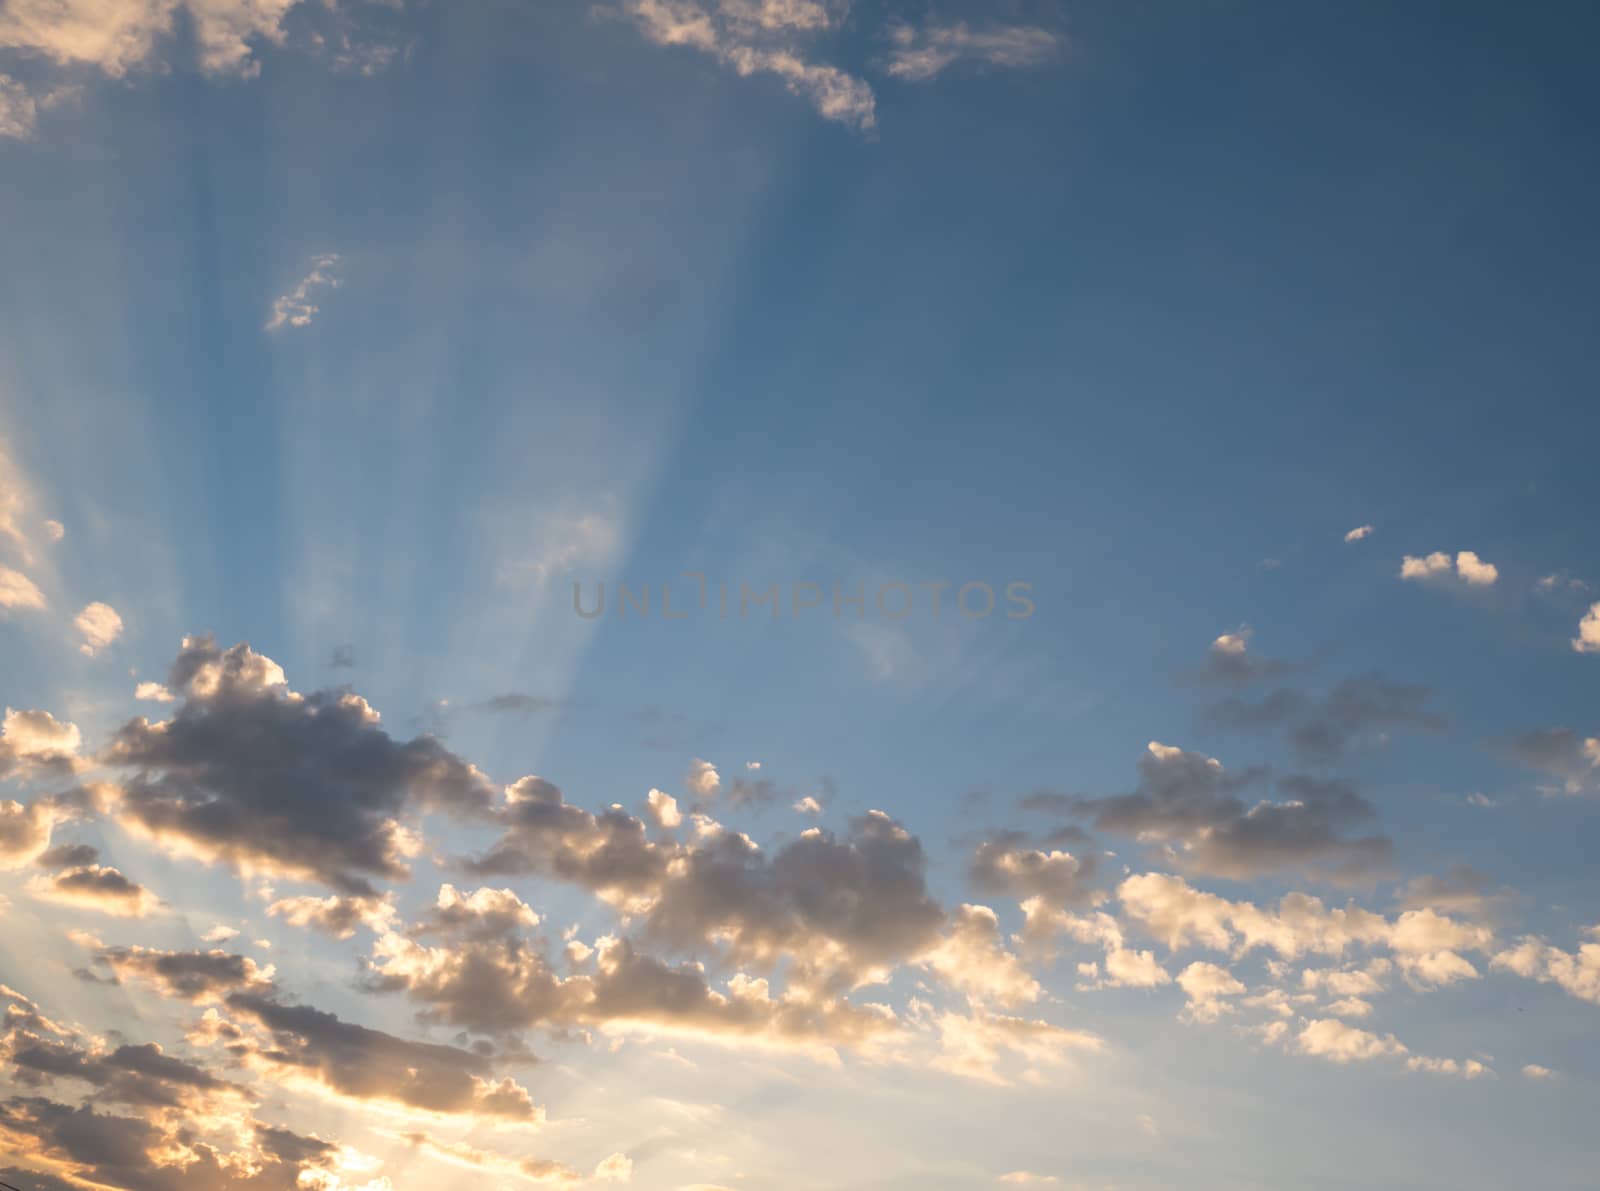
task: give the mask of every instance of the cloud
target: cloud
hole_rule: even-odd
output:
[[[43,610],[47,605],[44,595],[31,579],[20,572],[0,564],[0,612],[22,609],[27,610]]]
[[[1040,896],[1057,906],[1092,904],[1105,896],[1095,883],[1100,858],[1094,851],[1080,856],[1061,849],[1036,847],[1031,836],[1020,832],[1001,832],[979,842],[968,866],[968,877],[975,888],[982,892],[1016,897],[1019,901]]]
[[[1494,944],[1494,931],[1485,925],[1459,922],[1431,909],[1405,910],[1392,919],[1353,904],[1329,908],[1318,898],[1301,893],[1284,894],[1276,909],[1264,909],[1249,902],[1235,902],[1192,887],[1180,877],[1147,872],[1126,878],[1117,891],[1124,915],[1174,952],[1193,944],[1239,956],[1262,947],[1289,961],[1311,953],[1339,957],[1354,947],[1385,949],[1413,987],[1422,990],[1478,978],[1478,970],[1461,954],[1465,951],[1489,952]]]
[[[1206,719],[1219,726],[1245,730],[1284,729],[1298,760],[1305,764],[1331,764],[1340,760],[1351,741],[1362,733],[1387,734],[1390,730],[1403,727],[1428,732],[1443,731],[1445,719],[1424,707],[1433,692],[1426,686],[1393,682],[1374,672],[1341,681],[1321,700],[1283,687],[1254,702],[1233,698],[1221,700],[1206,710]]]
[[[267,908],[268,916],[281,917],[293,926],[315,929],[338,939],[349,939],[360,927],[376,932],[386,929],[394,914],[393,904],[385,898],[330,895],[325,897],[301,896],[274,901]]]
[[[1521,1070],[1521,1074],[1527,1079],[1539,1081],[1550,1080],[1556,1078],[1557,1073],[1551,1069],[1537,1064],[1527,1064]]]
[[[1384,835],[1346,836],[1345,829],[1373,818],[1373,808],[1346,783],[1293,774],[1277,781],[1281,799],[1246,802],[1240,794],[1266,777],[1260,768],[1230,773],[1216,759],[1152,741],[1138,764],[1140,783],[1132,793],[1071,800],[1076,812],[1091,815],[1096,827],[1164,846],[1166,861],[1188,872],[1242,879],[1298,866],[1343,880],[1362,879],[1388,870],[1393,844]]]
[[[1296,668],[1291,664],[1251,653],[1249,648],[1254,632],[1249,626],[1242,626],[1238,629],[1221,635],[1214,640],[1208,652],[1206,662],[1193,673],[1193,678],[1203,683],[1242,686],[1283,675]]]
[[[783,3],[776,0],[724,3],[714,9],[692,0],[623,0],[623,10],[646,39],[660,46],[690,48],[713,57],[743,77],[768,73],[781,79],[790,92],[808,101],[824,118],[864,132],[875,126],[875,98],[868,83],[834,66],[810,60],[794,45],[800,38],[821,32],[833,25],[832,7],[817,3]]]
[[[78,752],[81,745],[81,735],[76,723],[58,720],[48,712],[40,710],[18,710],[7,707],[0,721],[0,777],[19,775],[68,776],[79,767]]]
[[[1367,1061],[1381,1057],[1406,1054],[1407,1048],[1392,1035],[1381,1036],[1337,1020],[1327,1018],[1310,1020],[1302,1029],[1295,1042],[1295,1048],[1301,1053],[1327,1059],[1342,1064],[1357,1061]]]
[[[1492,749],[1513,762],[1560,779],[1562,786],[1548,790],[1576,796],[1592,791],[1596,780],[1600,775],[1600,736],[1587,736],[1565,727],[1529,731],[1491,743]]]
[[[265,331],[272,332],[286,327],[301,328],[311,325],[320,309],[311,299],[320,290],[338,287],[341,283],[338,273],[341,258],[335,252],[312,257],[310,270],[292,290],[274,300],[271,315],[265,326]]]
[[[8,136],[15,141],[32,141],[38,128],[38,113],[47,111],[78,95],[76,86],[52,86],[36,94],[10,75],[0,74],[0,136]],[[61,541],[51,528],[61,528],[61,522],[45,522],[45,529],[52,541]]]
[[[1371,535],[1374,531],[1374,527],[1369,524],[1360,526],[1349,531],[1345,534],[1343,540],[1347,543],[1353,543],[1363,540]]]
[[[1483,561],[1474,551],[1461,551],[1453,559],[1447,553],[1437,552],[1424,556],[1404,556],[1399,576],[1404,580],[1423,582],[1449,579],[1453,576],[1468,586],[1491,586],[1498,580],[1499,572],[1494,565]]]
[[[1577,636],[1571,640],[1571,646],[1577,653],[1600,653],[1600,602],[1595,602],[1589,609],[1580,622]]]
[[[721,779],[713,763],[697,758],[691,761],[690,767],[685,779],[685,786],[688,792],[699,799],[713,799],[721,789]]]
[[[1573,997],[1600,1005],[1600,928],[1591,928],[1589,933],[1596,941],[1583,942],[1576,952],[1568,952],[1537,936],[1523,936],[1516,945],[1492,956],[1491,966],[1537,982],[1555,984]]]
[[[66,65],[95,67],[110,77],[121,77],[133,70],[153,66],[158,46],[172,38],[180,11],[193,36],[201,69],[213,73],[253,74],[252,41],[281,42],[283,17],[299,0],[116,0],[12,0],[0,13],[0,48],[17,49]]]
[[[67,869],[47,878],[36,878],[28,883],[28,894],[40,899],[121,917],[140,918],[151,914],[159,900],[144,887],[130,880],[117,869],[96,864],[89,864]]]
[[[1177,978],[1177,982],[1184,992],[1187,999],[1185,1019],[1198,1022],[1215,1022],[1223,1015],[1235,1011],[1229,1001],[1247,992],[1247,988],[1224,967],[1204,961],[1196,961],[1184,968]]]
[[[100,602],[94,602],[87,605],[74,620],[74,626],[84,639],[79,651],[86,656],[92,657],[116,641],[122,634],[124,626],[121,616],[110,605]]]
[[[186,638],[167,685],[184,700],[170,720],[152,724],[142,716],[123,725],[101,757],[107,764],[135,771],[122,785],[119,822],[178,852],[227,863],[244,872],[276,873],[317,880],[347,895],[374,896],[372,879],[405,880],[418,837],[398,817],[406,812],[442,811],[461,817],[487,816],[493,790],[482,774],[429,736],[398,742],[381,729],[379,715],[359,696],[345,689],[303,695],[289,688],[280,667],[243,643],[221,652],[209,637]]]
[[[932,80],[949,67],[959,62],[970,62],[989,67],[1014,69],[1039,65],[1056,57],[1062,42],[1058,35],[1038,26],[998,25],[976,31],[964,22],[950,24],[930,24],[921,28],[900,24],[890,29],[891,49],[886,70],[892,77],[913,82]]]

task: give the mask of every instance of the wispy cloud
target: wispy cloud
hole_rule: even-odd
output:
[[[971,62],[985,67],[1015,69],[1039,65],[1055,57],[1060,51],[1062,40],[1057,34],[1038,26],[998,25],[976,30],[963,21],[951,24],[930,24],[920,28],[903,24],[894,27],[889,31],[892,44],[887,69],[891,76],[908,81],[927,81],[935,78],[948,68],[962,62]]]
[[[279,297],[273,303],[271,316],[265,327],[268,332],[276,331],[284,327],[302,328],[310,325],[321,309],[312,301],[314,295],[323,289],[337,288],[341,283],[337,273],[340,262],[339,254],[329,253],[312,258],[310,271],[290,292]]]
[[[645,38],[661,46],[688,47],[712,56],[743,77],[766,73],[780,78],[791,92],[807,100],[823,117],[861,131],[872,130],[876,121],[876,99],[868,83],[840,68],[812,59],[796,43],[832,28],[835,18],[831,8],[814,0],[724,0],[715,8],[690,0],[625,0],[624,10]]]

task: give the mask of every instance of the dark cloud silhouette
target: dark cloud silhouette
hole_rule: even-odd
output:
[[[1359,734],[1402,728],[1428,732],[1441,732],[1445,726],[1444,718],[1424,707],[1432,693],[1429,687],[1392,682],[1375,673],[1340,681],[1326,697],[1318,699],[1283,687],[1254,702],[1232,697],[1215,703],[1204,714],[1215,725],[1242,730],[1283,730],[1300,763],[1319,765],[1338,763],[1351,740]]]
[[[304,696],[289,689],[278,666],[241,643],[223,653],[208,637],[187,639],[173,667],[169,686],[184,699],[171,721],[153,724],[141,716],[122,727],[102,756],[105,763],[138,771],[124,783],[121,812],[125,822],[184,850],[258,870],[315,879],[351,895],[373,896],[372,879],[399,880],[407,878],[402,812],[444,811],[459,816],[484,816],[493,794],[485,777],[430,736],[399,742],[382,730],[376,713],[357,694],[327,690]]]

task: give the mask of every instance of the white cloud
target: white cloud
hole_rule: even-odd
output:
[[[175,701],[175,697],[165,685],[158,682],[140,682],[135,689],[135,698],[141,701],[168,703]]]
[[[708,761],[697,758],[692,760],[685,781],[686,787],[689,792],[699,798],[711,798],[716,796],[721,787],[720,775],[714,765]]]
[[[112,77],[121,77],[132,70],[155,65],[158,47],[172,37],[181,11],[195,41],[200,67],[210,73],[253,74],[258,68],[251,51],[253,41],[282,42],[282,19],[300,0],[10,0],[0,11],[0,48],[21,50],[66,66],[90,66]]]
[[[1352,543],[1360,541],[1371,535],[1374,531],[1374,526],[1367,524],[1353,529],[1346,533],[1343,540],[1347,543]]]
[[[1392,1035],[1380,1036],[1334,1019],[1315,1019],[1308,1022],[1295,1040],[1295,1047],[1300,1053],[1324,1058],[1340,1064],[1406,1053],[1407,1048]]]
[[[61,522],[54,520],[45,520],[44,525],[46,535],[51,542],[59,542],[63,540],[66,534],[65,526]]]
[[[759,74],[775,74],[792,93],[807,100],[825,118],[864,132],[875,126],[875,97],[868,83],[829,64],[809,60],[793,47],[795,36],[823,31],[833,23],[830,8],[807,0],[725,0],[715,12],[695,0],[624,0],[624,9],[644,37],[660,46],[691,48],[713,57],[743,77]]]
[[[20,572],[4,566],[0,566],[0,609],[8,610],[17,609],[28,609],[41,610],[46,607],[46,600],[39,588],[25,575]]]
[[[1527,1064],[1521,1070],[1521,1074],[1526,1078],[1532,1080],[1550,1080],[1556,1078],[1557,1073],[1551,1069],[1538,1064]]]
[[[74,625],[85,639],[79,650],[86,656],[92,657],[118,639],[122,633],[124,626],[121,616],[110,605],[100,602],[93,602],[86,606],[74,620]]]
[[[277,298],[273,303],[271,316],[264,328],[270,332],[284,327],[301,328],[310,325],[320,309],[312,300],[313,295],[321,289],[338,287],[341,283],[336,273],[341,259],[335,252],[312,257],[310,272],[290,292]]]
[[[1571,640],[1572,649],[1580,653],[1600,653],[1600,602],[1595,602],[1590,608],[1579,624],[1578,636]]]
[[[933,24],[920,29],[902,23],[889,31],[892,44],[887,69],[891,76],[908,81],[929,81],[958,61],[973,61],[989,67],[1018,68],[1038,65],[1054,57],[1060,48],[1060,38],[1046,29],[1033,26],[997,26],[975,31],[963,22],[946,25]]]
[[[1453,575],[1469,586],[1491,586],[1499,579],[1497,566],[1482,560],[1474,551],[1461,551],[1452,559],[1447,552],[1435,552],[1425,556],[1404,556],[1399,574],[1403,580],[1420,581],[1448,579]]]

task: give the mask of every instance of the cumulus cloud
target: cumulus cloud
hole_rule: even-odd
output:
[[[1600,602],[1593,603],[1578,625],[1578,636],[1570,640],[1573,650],[1580,653],[1600,653]]]
[[[149,890],[129,879],[117,868],[91,863],[65,869],[49,877],[34,878],[28,885],[28,893],[35,898],[121,917],[137,918],[148,916],[160,902]]]
[[[800,47],[801,42],[833,25],[836,5],[755,0],[710,6],[694,0],[623,0],[622,8],[643,36],[659,46],[690,48],[713,57],[743,77],[767,73],[780,79],[791,93],[807,100],[823,117],[863,132],[875,126],[875,97],[868,83],[838,68],[809,58]]]
[[[1592,928],[1588,933],[1594,941],[1583,942],[1576,952],[1568,952],[1538,936],[1525,936],[1513,946],[1494,955],[1490,965],[1530,980],[1557,985],[1571,996],[1600,1005],[1600,928]]]
[[[116,641],[122,634],[124,626],[121,616],[110,605],[100,602],[94,602],[87,605],[74,620],[74,626],[83,638],[80,650],[84,655],[92,657]]]
[[[1423,582],[1456,579],[1468,586],[1478,587],[1491,586],[1498,580],[1499,572],[1493,564],[1484,561],[1473,551],[1461,551],[1453,557],[1444,552],[1437,552],[1424,556],[1404,556],[1399,576],[1404,580]]]
[[[292,290],[274,300],[271,314],[264,328],[270,332],[285,328],[301,328],[311,325],[320,310],[312,299],[321,290],[338,287],[341,283],[338,273],[341,258],[335,252],[312,257],[310,270]]]
[[[1061,50],[1061,37],[1039,26],[996,25],[974,30],[965,21],[947,24],[931,23],[921,28],[901,23],[890,29],[891,48],[887,66],[888,73],[898,79],[915,82],[932,80],[952,65],[968,62],[987,67],[1014,69],[1035,66],[1055,58]]]
[[[1074,810],[1091,816],[1096,827],[1163,846],[1166,860],[1188,872],[1243,879],[1292,867],[1308,868],[1338,879],[1361,879],[1388,869],[1393,846],[1385,836],[1373,834],[1352,838],[1344,830],[1373,818],[1373,808],[1346,783],[1293,775],[1278,780],[1279,799],[1244,800],[1243,791],[1266,780],[1264,769],[1229,772],[1214,758],[1152,741],[1138,764],[1140,784],[1128,794],[1072,800]]]
[[[1344,536],[1343,540],[1347,543],[1353,543],[1363,540],[1371,535],[1374,531],[1374,527],[1368,523],[1357,527],[1347,532]]]
[[[154,723],[140,716],[119,729],[101,759],[134,774],[121,784],[120,822],[176,851],[230,864],[244,872],[278,873],[320,881],[348,895],[373,897],[372,879],[403,880],[419,839],[399,818],[405,812],[441,811],[467,817],[487,815],[493,790],[481,773],[429,736],[398,742],[381,728],[379,714],[349,691],[294,692],[276,663],[241,644],[222,652],[208,636],[186,639],[167,684],[183,701],[170,720]]]
[[[0,722],[0,778],[13,775],[32,776],[67,776],[79,768],[78,753],[81,744],[81,734],[76,724],[58,720],[48,712],[40,710],[18,710],[7,707]]]
[[[1106,895],[1095,884],[1099,861],[1098,853],[1091,852],[1079,856],[1051,845],[1049,841],[1038,847],[1031,836],[1021,832],[1001,832],[978,843],[968,868],[968,876],[974,887],[982,892],[1000,894],[1023,900],[1039,896],[1058,906],[1078,906],[1095,903]]]

